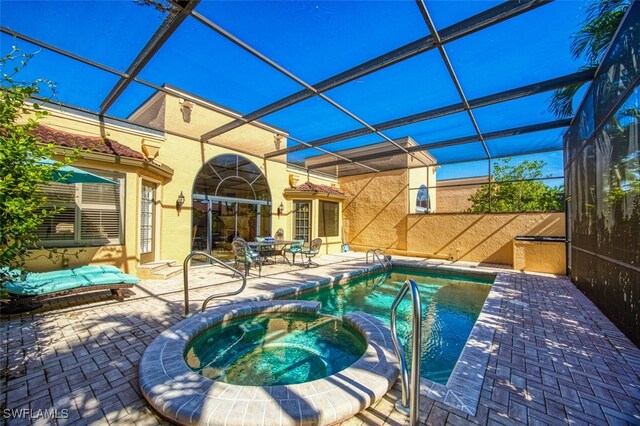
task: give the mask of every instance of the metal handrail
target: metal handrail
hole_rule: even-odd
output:
[[[374,249],[369,249],[366,253],[366,261],[367,265],[369,262],[368,257],[369,259],[369,253],[372,253],[373,257],[378,260],[378,262],[382,265],[386,272],[387,268],[387,264],[388,262],[390,268],[392,266],[391,265],[386,256],[384,252],[385,251],[380,248],[376,248]],[[378,253],[381,253],[383,257],[387,263],[383,262],[380,257]]]
[[[410,417],[410,426],[416,425],[418,417],[420,392],[420,370],[421,350],[422,310],[419,292],[417,284],[412,279],[407,279],[403,284],[399,293],[395,299],[391,308],[391,329],[393,345],[401,367],[401,381],[402,395],[401,400],[396,401],[395,408],[400,412]],[[396,324],[396,314],[398,306],[409,290],[411,293],[413,318],[412,319],[413,332],[412,339],[412,357],[411,380],[409,385],[409,373],[407,369],[406,361],[401,343],[398,336]]]
[[[189,298],[188,293],[189,289],[188,282],[189,284],[188,270],[189,264],[192,258],[196,256],[203,256],[215,263],[240,275],[243,281],[242,286],[236,291],[213,295],[206,298],[202,305],[202,311],[205,310],[208,303],[211,299],[219,297],[236,295],[240,293],[245,289],[247,282],[246,274],[218,259],[204,252],[191,252],[185,259],[183,263],[184,301],[185,299],[183,317],[187,317],[190,315],[189,310]]]

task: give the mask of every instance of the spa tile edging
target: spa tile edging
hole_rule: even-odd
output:
[[[318,302],[300,301],[261,301],[222,305],[187,319],[164,331],[148,347],[140,361],[139,370],[139,381],[142,394],[154,409],[168,419],[179,424],[236,425],[261,424],[294,425],[331,424],[350,418],[384,396],[398,378],[399,371],[388,327],[374,317],[362,312],[356,312],[344,316],[343,320],[362,333],[367,345],[365,352],[359,360],[351,366],[331,376],[301,384],[278,386],[242,386],[213,381],[197,374],[188,367],[184,358],[184,352],[189,341],[210,326],[222,323],[236,317],[269,312],[303,312],[316,313],[322,305]]]

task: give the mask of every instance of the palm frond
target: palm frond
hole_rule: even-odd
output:
[[[549,110],[558,118],[569,117],[573,115],[573,99],[577,91],[583,86],[584,82],[578,82],[555,90],[550,99]]]

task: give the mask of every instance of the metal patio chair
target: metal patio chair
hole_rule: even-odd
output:
[[[260,254],[252,250],[244,239],[236,237],[232,243],[232,251],[234,255],[235,262],[234,265],[237,270],[240,263],[244,265],[245,274],[248,276],[251,264],[255,264],[257,266],[259,273],[259,277],[261,277],[262,259]]]
[[[319,253],[322,243],[322,238],[317,238],[312,240],[308,248],[302,248],[301,253],[302,255],[307,257],[307,262],[302,264],[307,268],[314,266],[320,266],[311,260],[315,256]]]

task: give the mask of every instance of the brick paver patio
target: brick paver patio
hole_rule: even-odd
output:
[[[566,279],[501,271],[501,276],[508,284],[501,297],[494,336],[476,415],[470,416],[422,396],[420,422],[430,424],[640,424],[640,351],[584,296]],[[40,410],[58,409],[58,424],[152,424],[165,423],[148,406],[140,394],[137,373],[138,362],[146,347],[159,333],[182,319],[182,279],[178,277],[167,281],[144,281],[124,303],[114,302],[109,292],[70,298],[46,305],[37,312],[3,317],[0,321],[0,398],[1,418],[9,424],[51,424],[57,421],[43,418],[26,419],[25,414],[38,414]],[[235,298],[263,298],[275,290],[296,285],[301,282],[365,268],[362,253],[320,257],[321,267],[312,269],[292,269],[284,265],[268,266],[262,278],[252,277],[244,293]],[[239,287],[239,281],[216,267],[201,267],[193,270],[191,298],[193,311],[198,312],[198,304],[214,291],[226,291]],[[399,392],[397,386],[372,407],[344,424],[405,424],[405,418],[392,409]],[[22,413],[22,418],[7,419],[11,412]],[[414,259],[417,263],[432,264],[444,263]],[[221,300],[211,304],[230,302]]]

